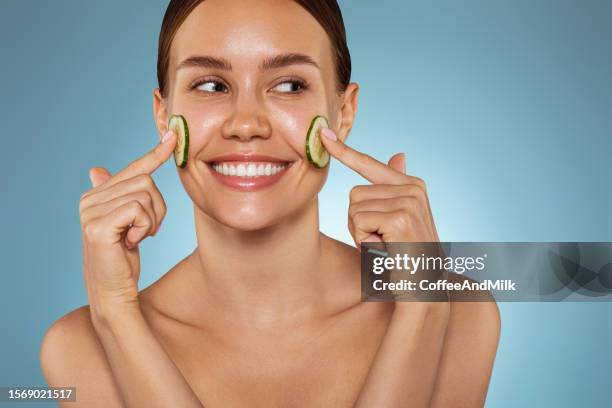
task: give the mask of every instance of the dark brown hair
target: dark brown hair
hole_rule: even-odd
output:
[[[351,60],[346,38],[346,34],[342,15],[336,0],[294,0],[314,17],[324,29],[331,41],[334,60],[336,66],[337,88],[339,92],[345,91],[350,81],[351,71]],[[159,36],[157,68],[158,85],[162,96],[166,97],[170,49],[174,36],[180,26],[195,7],[205,0],[170,0],[163,19]]]

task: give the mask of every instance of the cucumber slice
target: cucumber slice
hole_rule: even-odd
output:
[[[168,128],[173,130],[177,134],[178,138],[174,151],[174,156],[177,166],[182,168],[186,166],[188,154],[189,140],[189,132],[187,123],[185,119],[182,115],[172,115],[169,120]]]
[[[322,128],[329,127],[328,119],[323,116],[317,115],[312,120],[306,136],[306,155],[309,161],[317,168],[323,168],[329,163],[330,157],[329,153],[322,143],[320,138],[321,138],[320,132]]]

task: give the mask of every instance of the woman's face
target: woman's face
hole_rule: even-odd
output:
[[[189,125],[189,149],[187,166],[178,172],[188,194],[200,209],[225,225],[242,230],[254,230],[275,224],[311,203],[326,181],[329,167],[319,169],[310,164],[305,153],[305,137],[313,116],[324,115],[329,119],[331,128],[337,131],[341,121],[343,96],[336,93],[337,82],[330,40],[322,27],[307,11],[292,1],[272,1],[206,0],[197,6],[178,29],[171,46],[167,97],[162,103],[165,107],[164,122],[170,114],[183,114]],[[240,177],[231,173],[253,172],[259,170],[256,177]],[[277,175],[265,175],[273,172],[280,167]],[[229,175],[218,173],[224,169]],[[247,157],[258,154],[265,157]]]

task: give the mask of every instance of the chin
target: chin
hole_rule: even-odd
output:
[[[272,226],[278,223],[285,214],[281,214],[268,206],[264,208],[249,206],[245,206],[237,208],[226,207],[215,211],[216,217],[219,222],[233,229],[246,232],[250,232],[264,229]]]

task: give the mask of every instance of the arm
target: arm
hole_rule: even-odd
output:
[[[431,303],[406,302],[398,306],[407,306],[395,310],[387,332],[379,349],[355,407],[382,406],[386,407],[475,408],[484,406],[500,335],[500,316],[496,303],[492,300],[472,302],[450,302],[450,313],[445,317],[446,312],[441,308],[437,310],[428,309]]]
[[[397,302],[389,326],[369,372],[355,406],[356,408],[377,406],[384,407],[429,407],[434,387],[449,317],[448,302]]]
[[[181,373],[155,337],[140,310],[139,304],[132,306],[123,306],[108,310],[102,314],[92,313],[92,323],[103,347],[113,374],[128,407],[190,407],[199,408],[203,406]]]
[[[171,156],[177,137],[169,131],[161,144],[113,176],[102,168],[89,172],[93,188],[81,196],[79,207],[83,244],[83,270],[90,306],[86,333],[81,330],[70,333],[70,320],[57,323],[47,335],[41,351],[42,364],[49,378],[56,384],[71,380],[83,384],[86,399],[97,392],[99,372],[87,373],[87,380],[81,380],[83,363],[79,360],[88,358],[81,348],[71,352],[69,346],[74,343],[88,342],[97,346],[95,359],[100,360],[102,354],[107,361],[106,372],[101,374],[107,391],[110,387],[108,377],[111,372],[116,389],[113,406],[142,407],[169,407],[202,408],[201,404],[186,380],[153,334],[141,312],[137,284],[140,273],[140,258],[138,244],[148,236],[155,235],[166,212],[165,203],[150,174]],[[66,364],[53,354],[58,350],[71,353],[71,363]],[[117,395],[121,395],[124,404],[119,404]],[[105,400],[98,405],[109,406]],[[88,338],[80,338],[80,334],[86,334]]]
[[[491,301],[463,302],[451,302],[451,313],[444,346],[442,353],[434,392],[431,404],[431,408],[443,408],[451,406],[457,408],[472,408],[484,406],[499,340],[501,327],[499,309],[491,297]]]
[[[119,408],[124,406],[102,346],[97,337],[90,319],[89,307],[85,306],[72,311],[56,321],[46,332],[40,348],[40,363],[47,384],[51,387],[76,387],[76,402],[59,403],[61,407]]]
[[[202,407],[183,377],[163,349],[150,330],[140,311],[116,310],[114,314],[116,318],[103,322],[86,306],[73,311],[55,322],[47,332],[41,346],[40,353],[41,366],[46,380],[49,386],[76,386],[76,402],[66,402],[60,405],[68,407],[108,408],[121,407]]]
[[[483,405],[499,336],[499,313],[492,299],[481,302],[454,302],[449,302],[397,302],[387,331],[356,403],[356,407],[477,407]],[[321,141],[330,154],[374,184],[356,186],[351,190],[349,210],[349,229],[359,249],[361,242],[439,242],[424,181],[406,173],[405,159],[402,154],[395,154],[386,165],[367,155],[349,147],[330,129],[323,129]]]

